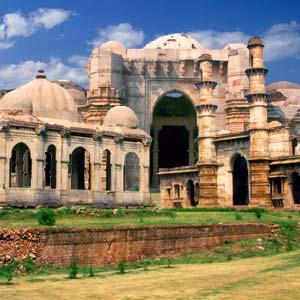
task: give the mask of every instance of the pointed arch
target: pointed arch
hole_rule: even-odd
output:
[[[17,187],[22,188],[27,187],[31,187],[32,169],[32,165],[31,154],[29,148],[26,144],[21,142],[15,145],[12,150],[11,154],[10,163],[10,187]]]

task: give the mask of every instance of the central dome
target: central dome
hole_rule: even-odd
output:
[[[47,80],[43,70],[41,70],[34,80],[4,95],[0,100],[0,111],[9,113],[12,112],[16,114],[31,115],[48,118],[56,119],[60,119],[72,121],[77,121],[78,119],[77,107],[71,95],[63,88],[59,85],[51,82]]]
[[[147,49],[203,49],[199,42],[189,36],[185,34],[178,33],[174,33],[174,34],[165,35],[160,37],[149,43],[143,48]]]

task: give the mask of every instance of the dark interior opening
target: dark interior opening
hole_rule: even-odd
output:
[[[90,189],[90,169],[89,154],[84,148],[80,147],[77,147],[73,152],[71,156],[71,188],[73,189],[84,190]]]
[[[195,188],[194,184],[192,180],[189,180],[186,185],[187,194],[190,202],[190,204],[193,208],[194,207],[196,206],[195,197]]]
[[[296,204],[300,204],[300,177],[298,173],[294,172],[292,175],[292,192],[295,205]]]
[[[10,187],[30,187],[31,185],[32,162],[29,148],[24,143],[20,143],[16,145],[15,145],[13,149],[12,148],[12,153],[10,161]]]
[[[233,180],[233,205],[248,205],[249,201],[249,196],[248,177],[248,173],[247,162],[245,158],[238,154],[234,159],[233,164],[232,176]]]
[[[153,141],[151,145],[150,168],[150,176],[151,186],[155,187],[159,186],[159,179],[157,175],[159,168],[169,168],[193,164],[197,161],[198,157],[197,128],[197,121],[196,112],[192,103],[182,93],[174,91],[167,94],[159,100],[154,109],[153,114],[153,121],[151,131],[151,136],[153,137]],[[193,135],[193,145],[189,145],[189,136]]]
[[[45,186],[54,189],[56,188],[56,150],[55,146],[51,145],[52,146],[49,146],[46,153],[45,154],[45,170],[44,168],[45,174]]]
[[[189,161],[189,151],[188,153],[189,145],[189,137],[188,132],[184,126],[163,126],[159,133],[158,139],[159,153],[159,168],[169,168],[188,165]]]

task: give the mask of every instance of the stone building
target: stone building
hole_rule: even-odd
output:
[[[0,102],[0,204],[19,206],[54,205],[91,204],[106,207],[138,205],[145,205],[149,203],[148,170],[150,137],[142,130],[138,128],[138,119],[133,110],[124,106],[115,107],[108,111],[101,125],[83,123],[73,98],[66,90],[59,85],[48,81],[41,70],[34,80],[15,90],[4,95]]]
[[[206,49],[197,41],[185,34],[171,34],[154,40],[141,49],[127,49],[120,42],[110,41],[93,50],[86,66],[89,84],[86,92],[63,82],[56,82],[73,93],[75,100],[63,89],[54,83],[41,94],[34,100],[30,88],[24,95],[18,89],[7,94],[0,100],[2,126],[1,138],[5,146],[0,148],[0,198],[2,202],[23,201],[24,195],[28,195],[27,204],[52,200],[58,203],[100,203],[104,205],[149,204],[149,184],[153,191],[159,191],[163,207],[184,206],[224,206],[241,205],[274,207],[297,207],[300,203],[300,85],[280,81],[265,87],[265,77],[268,71],[264,66],[263,55],[263,41],[257,37],[251,38],[248,44],[229,44],[221,50]],[[49,161],[55,151],[56,167],[51,169]],[[34,82],[48,82],[41,73]],[[20,156],[24,159],[21,165],[17,163]],[[15,150],[16,142],[23,144]],[[59,100],[62,92],[65,100]],[[19,187],[30,185],[31,189]]]
[[[84,121],[98,124],[101,123],[110,107],[123,104],[132,108],[138,116],[141,128],[152,136],[150,164],[150,183],[153,188],[160,186],[161,200],[165,207],[177,206],[212,205],[228,206],[235,205],[290,207],[300,204],[299,193],[300,177],[300,147],[298,143],[300,135],[300,90],[298,85],[278,83],[266,89],[265,80],[268,70],[264,67],[263,54],[263,41],[259,38],[250,39],[248,45],[240,44],[228,44],[224,49],[218,50],[205,49],[199,42],[184,34],[171,34],[154,40],[141,49],[126,49],[120,42],[110,41],[93,50],[87,65],[89,82],[86,105],[80,108]]]

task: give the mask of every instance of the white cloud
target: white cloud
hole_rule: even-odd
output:
[[[85,67],[86,64],[88,60],[88,56],[77,55],[73,55],[69,57],[68,60],[69,63],[76,65],[80,67]]]
[[[291,57],[300,59],[300,24],[294,21],[293,21],[289,23],[276,24],[261,34],[264,40],[265,48],[265,61],[271,61]],[[246,44],[250,36],[248,34],[238,31],[226,32],[222,32],[211,30],[201,30],[188,33],[188,34],[200,42],[205,48],[212,49],[221,49],[229,43],[242,43]]]
[[[213,30],[201,30],[197,31],[194,31],[187,34],[199,41],[205,48],[210,49],[220,49],[224,48],[227,44],[232,43],[247,43],[248,37],[248,35],[244,34],[245,33],[239,31],[227,32],[220,32]]]
[[[102,44],[106,42],[111,40],[118,41],[128,48],[139,46],[143,44],[145,36],[143,31],[138,29],[133,28],[131,24],[127,23],[119,23],[121,24],[108,26],[105,28],[98,28],[98,35],[90,42],[94,47],[98,47]]]
[[[278,24],[273,26],[268,30],[264,33],[265,53],[265,57],[267,61],[269,61],[291,57],[300,59],[300,24],[294,21],[290,22],[292,23],[288,23]]]
[[[72,11],[68,11],[61,9],[57,9],[41,8],[31,14],[30,19],[31,19],[33,24],[37,26],[40,25],[44,27],[46,29],[50,29],[68,20],[69,17],[75,13],[70,12]]]
[[[26,37],[31,35],[39,29],[42,28],[48,30],[68,20],[68,19],[73,13],[73,12],[60,9],[55,9],[41,8],[32,12],[27,16],[24,15],[19,11],[12,13],[6,14],[0,18],[0,49],[6,49],[14,46],[15,41],[11,38],[22,37]]]
[[[20,12],[15,12],[17,13],[13,13],[4,15],[3,19],[3,23],[5,30],[5,34],[8,39],[18,36],[28,36],[32,34],[34,30],[33,26],[32,25]]]
[[[33,61],[29,60],[16,64],[4,65],[0,65],[0,89],[6,89],[15,88],[30,81],[34,79],[39,69],[44,69],[46,75],[49,80],[69,80],[82,85],[85,86],[87,82],[87,76],[85,71],[83,67],[78,67],[77,65],[69,64],[64,64],[60,59],[56,58],[50,58],[47,62],[39,61]]]

